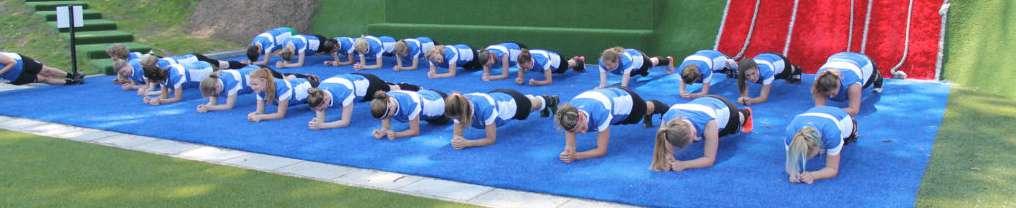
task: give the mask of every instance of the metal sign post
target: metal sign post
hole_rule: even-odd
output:
[[[72,74],[74,78],[80,77],[77,69],[76,50],[76,40],[75,31],[77,27],[83,27],[83,8],[79,5],[66,5],[57,7],[57,28],[68,28],[70,39],[70,49]]]

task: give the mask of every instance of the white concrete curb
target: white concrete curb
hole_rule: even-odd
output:
[[[85,128],[15,117],[0,116],[0,128],[13,131],[131,150],[214,164],[224,165],[270,173],[326,182],[449,201],[489,207],[549,207],[553,208],[574,207],[632,207],[627,205],[538,193],[526,192],[458,182],[441,179],[390,172],[314,162],[188,143],[165,139],[134,135],[96,129]]]

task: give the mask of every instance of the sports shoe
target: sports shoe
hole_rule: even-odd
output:
[[[549,116],[557,111],[557,106],[559,103],[559,97],[557,96],[552,96],[544,95],[546,96],[542,96],[545,102],[545,107],[541,112],[541,117],[549,117]]]
[[[743,124],[742,125],[741,129],[742,133],[751,133],[753,129],[753,121],[752,117],[753,117],[751,108],[746,107],[743,111],[746,117]]]

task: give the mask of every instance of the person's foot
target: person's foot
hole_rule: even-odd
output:
[[[549,116],[557,111],[557,107],[559,103],[559,98],[558,96],[554,96],[544,95],[546,96],[542,96],[544,100],[545,107],[541,112],[541,117],[549,117]]]
[[[311,86],[316,88],[320,83],[320,78],[316,75],[308,74],[310,75],[307,75],[306,79],[311,85]]]
[[[65,79],[65,85],[75,85],[84,84],[84,80],[82,79]]]
[[[741,129],[742,133],[751,133],[753,129],[753,114],[751,108],[746,108],[742,111],[745,115],[744,122],[742,125]]]
[[[647,128],[651,128],[654,126],[652,122],[652,115],[654,114],[645,114],[643,118],[643,123],[646,129]]]
[[[668,74],[670,73],[674,73],[675,71],[675,58],[672,56],[668,56],[665,58],[667,58],[669,63],[668,64]]]

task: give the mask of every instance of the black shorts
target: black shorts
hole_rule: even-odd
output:
[[[867,88],[873,84],[877,83],[879,84],[875,87],[881,87],[882,78],[878,68],[874,61],[874,60],[869,59],[869,63],[870,61],[873,69],[873,71],[871,75],[867,81],[862,87],[862,89],[863,89]]]
[[[18,78],[10,84],[17,85],[22,85],[37,82],[38,75],[42,69],[42,64],[27,56],[21,54],[17,54],[22,57],[22,71]]]
[[[558,53],[560,58],[560,61],[558,67],[552,71],[552,73],[559,74],[566,73],[569,68],[568,61],[569,60],[565,58],[566,56],[560,53]]]
[[[473,59],[466,63],[461,66],[464,70],[469,71],[479,70],[482,69],[482,65],[479,61],[477,57],[479,56],[478,52],[476,50],[472,50],[473,55]],[[454,69],[448,69],[451,70],[456,70]]]
[[[723,102],[727,107],[729,112],[729,116],[727,124],[720,129],[719,133],[718,133],[720,137],[736,133],[739,129],[741,124],[740,121],[740,110],[731,102],[725,98],[721,96],[713,95],[709,95],[706,97],[718,99]]]
[[[790,78],[794,75],[800,75],[801,73],[799,70],[795,69],[793,65],[789,60],[789,59],[782,55],[778,53],[770,53],[776,55],[780,57],[784,63],[784,69],[781,73],[774,75],[775,80],[776,79],[781,79],[786,80]]]
[[[386,82],[375,75],[371,74],[361,73],[351,73],[362,76],[368,80],[368,85],[366,93],[362,98],[361,101],[365,101],[364,102],[373,100],[374,93],[378,91],[382,91],[386,92],[390,91],[390,86]]]
[[[640,68],[636,71],[631,72],[630,76],[640,75],[645,76],[649,75],[648,74],[649,69],[653,67],[651,61],[649,57],[643,53],[642,55],[643,59],[643,63]]]
[[[497,89],[490,92],[491,93],[502,93],[507,94],[511,96],[515,102],[516,106],[516,113],[513,119],[520,120],[525,120],[528,116],[532,110],[532,104],[527,97],[523,94],[517,91],[509,89]]]
[[[646,103],[643,98],[635,92],[628,89],[622,88],[618,88],[627,92],[632,98],[632,104],[633,104],[631,112],[629,114],[627,119],[620,122],[619,124],[636,124],[642,121],[643,118],[648,112],[649,114]]]

